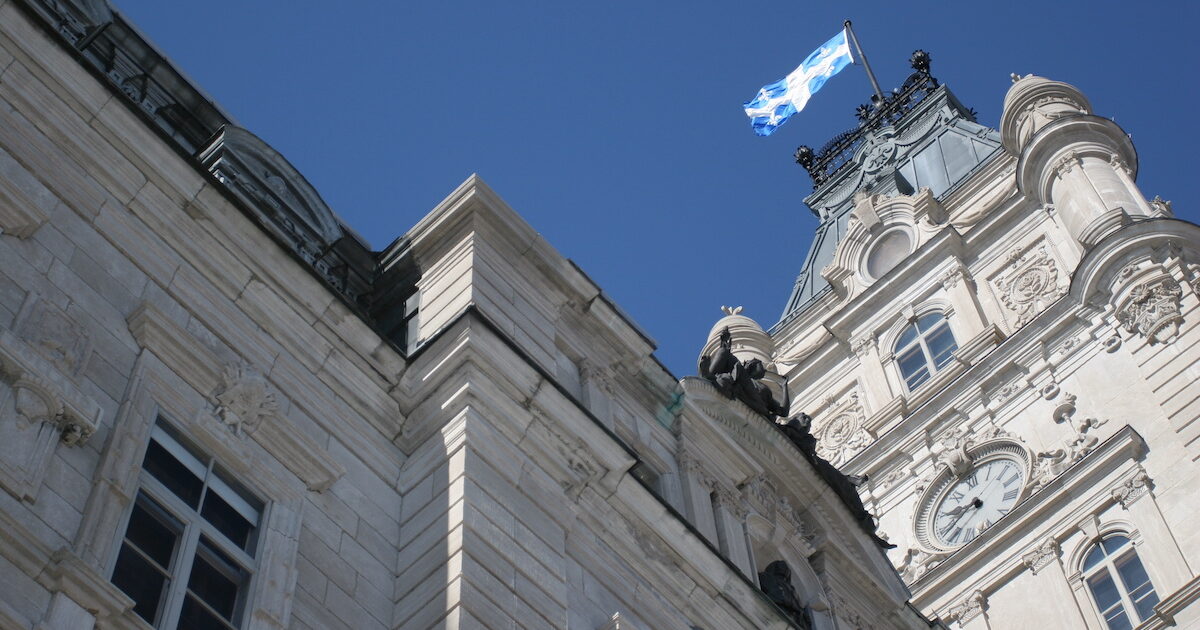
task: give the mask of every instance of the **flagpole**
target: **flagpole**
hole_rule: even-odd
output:
[[[850,20],[844,20],[844,26],[859,57],[875,92],[877,103],[883,103],[884,97],[877,81],[869,65],[868,61],[859,44],[852,28]]]

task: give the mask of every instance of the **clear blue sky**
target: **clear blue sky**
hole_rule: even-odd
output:
[[[1197,123],[1200,9],[1193,2],[909,2],[512,1],[375,2],[114,0],[114,4],[230,114],[281,152],[313,183],[336,212],[379,249],[404,232],[472,172],[479,174],[562,253],[575,261],[659,343],[658,357],[678,376],[689,374],[721,305],[741,305],[766,328],[778,320],[816,225],[802,202],[812,183],[790,157],[798,144],[817,146],[855,123],[853,112],[872,92],[861,68],[851,67],[829,81],[804,111],[767,139],[754,136],[740,106],[763,85],[782,77],[850,19],[884,89],[896,88],[910,72],[906,58],[917,47],[932,52],[934,74],[988,125],[996,127],[1011,72],[1032,73],[1075,84],[1089,97],[1097,113],[1114,119],[1132,136],[1139,153],[1142,192],[1172,200],[1179,216],[1197,221]]]

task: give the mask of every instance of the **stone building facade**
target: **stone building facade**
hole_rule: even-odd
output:
[[[560,255],[478,178],[472,177],[383,252],[371,251],[279,153],[231,120],[103,0],[0,0],[0,627],[72,630],[95,628],[570,628],[574,629],[923,628],[938,627],[909,603],[910,593],[848,501],[775,424],[697,376],[677,380],[653,358],[654,345],[582,271]],[[737,352],[770,359],[771,338],[732,309],[723,324],[736,332]]]
[[[1170,202],[1146,198],[1135,183],[1139,161],[1129,136],[1114,121],[1096,114],[1084,94],[1069,84],[1030,75],[1012,77],[998,131],[985,127],[929,74],[928,57],[917,51],[912,78],[877,108],[860,110],[862,124],[816,152],[802,147],[797,156],[816,184],[806,201],[821,223],[782,320],[771,329],[771,355],[797,396],[793,410],[809,412],[823,454],[846,471],[870,476],[862,496],[895,549],[889,554],[911,589],[916,608],[955,627],[974,629],[1199,627],[1200,531],[1195,527],[1200,449],[1200,327],[1200,227],[1173,217]]]

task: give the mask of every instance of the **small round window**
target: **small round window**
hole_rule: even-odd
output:
[[[908,255],[911,249],[911,239],[905,230],[896,229],[887,232],[877,237],[866,257],[865,272],[870,279],[878,279],[889,271]]]

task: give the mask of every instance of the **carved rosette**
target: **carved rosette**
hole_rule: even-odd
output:
[[[265,378],[250,368],[238,365],[229,365],[223,372],[220,386],[213,397],[216,404],[216,416],[238,435],[253,433],[263,421],[276,416],[278,412],[278,404],[274,395],[268,388]]]
[[[1119,485],[1111,490],[1112,497],[1122,505],[1122,507],[1128,509],[1131,504],[1150,490],[1152,483],[1147,473],[1143,470],[1138,472],[1135,476]]]
[[[1040,570],[1048,565],[1059,556],[1059,546],[1056,540],[1051,536],[1047,536],[1030,551],[1022,555],[1022,562],[1026,566],[1035,574]]]
[[[1183,323],[1180,301],[1182,294],[1182,289],[1174,279],[1168,276],[1140,284],[1133,289],[1128,300],[1117,312],[1117,318],[1127,331],[1139,334],[1148,339],[1149,343],[1169,342],[1177,335],[1179,326]]]
[[[848,460],[868,445],[873,438],[865,428],[866,415],[857,392],[853,392],[847,398],[845,402],[825,414],[829,419],[821,422],[814,434],[817,439],[817,454],[837,467]]]
[[[1019,327],[1024,325],[1040,312],[1066,292],[1066,287],[1060,283],[1058,266],[1048,252],[1047,245],[1043,244],[1024,252],[1014,251],[1010,256],[1010,262],[1004,274],[992,281],[1003,305],[1015,315],[1015,326]]]

